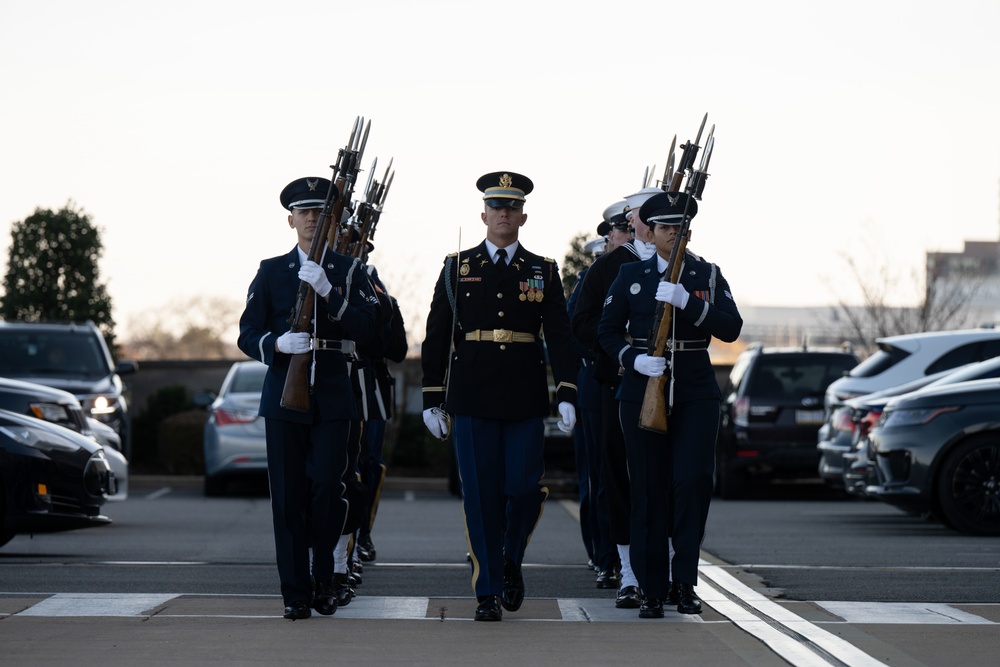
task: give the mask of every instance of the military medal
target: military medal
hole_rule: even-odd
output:
[[[640,292],[641,288],[640,284],[638,283],[633,283],[630,287],[630,293],[634,295],[638,294]]]
[[[470,271],[470,267],[468,263],[464,262],[463,262],[460,267],[459,271],[462,276],[467,276]]]

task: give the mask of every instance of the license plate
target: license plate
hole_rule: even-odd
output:
[[[796,424],[801,425],[819,425],[823,423],[824,419],[824,410],[796,410],[795,415]]]

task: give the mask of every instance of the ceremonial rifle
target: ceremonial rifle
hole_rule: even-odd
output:
[[[395,174],[391,169],[393,161],[391,159],[381,183],[370,176],[365,189],[365,196],[363,201],[359,204],[356,216],[356,229],[359,237],[351,243],[349,254],[356,258],[365,259],[367,243],[374,237],[375,231],[383,209],[385,200]],[[373,174],[377,160],[373,164],[371,170]]]
[[[680,193],[685,173],[688,173],[688,181],[683,192],[700,201],[707,175],[707,170],[714,143],[714,125],[710,131],[700,165],[697,169],[693,168],[702,132],[707,118],[705,114],[694,143],[688,142],[682,145],[682,156],[676,172],[669,174],[673,160],[673,143],[662,185],[664,191]],[[667,433],[667,415],[673,400],[668,401],[665,393],[667,373],[661,376],[648,378],[640,415],[640,427],[660,433]],[[654,326],[649,338],[649,356],[665,356],[672,326],[673,306],[658,301],[654,318]],[[685,210],[680,227],[675,237],[668,262],[668,271],[662,279],[676,284],[680,277],[680,270],[690,233],[690,219]]]
[[[322,260],[326,250],[329,236],[335,229],[350,198],[370,124],[365,127],[362,138],[362,117],[357,117],[347,145],[339,150],[337,163],[331,166],[333,177],[308,254],[308,259],[322,265]],[[282,407],[301,412],[308,412],[310,405],[309,397],[311,385],[310,370],[314,351],[291,355],[280,402]],[[314,315],[315,291],[307,281],[300,281],[295,304],[289,319],[291,333],[310,332]]]

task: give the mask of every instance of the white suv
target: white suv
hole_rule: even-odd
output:
[[[925,376],[952,369],[971,363],[1000,356],[1000,330],[989,328],[918,333],[893,336],[876,339],[877,351],[850,371],[847,375],[836,380],[828,386],[825,396],[825,406],[828,411],[853,397],[896,386]]]

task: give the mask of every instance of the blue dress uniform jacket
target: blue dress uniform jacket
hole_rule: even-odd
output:
[[[551,410],[546,365],[546,354],[551,365],[556,387],[556,401],[575,403],[577,363],[574,354],[563,287],[555,261],[528,252],[521,244],[502,275],[494,265],[484,242],[478,246],[448,258],[436,284],[422,349],[423,395],[424,409],[446,405],[449,413],[492,419],[515,420],[549,416]],[[455,352],[452,356],[447,401],[445,395],[445,379],[448,372],[453,316],[449,291],[457,298],[457,325],[454,330]],[[511,342],[493,341],[495,331],[514,332]]]
[[[691,294],[685,309],[674,308],[673,317],[673,338],[691,349],[674,353],[674,403],[720,397],[720,392],[707,349],[712,336],[729,343],[735,341],[742,329],[742,319],[732,297],[728,283],[716,266],[701,259],[690,253],[686,253],[678,282]],[[624,378],[619,393],[620,400],[642,403],[648,378],[634,371],[634,364],[636,356],[647,352],[647,342],[652,336],[657,303],[655,296],[660,278],[657,268],[657,255],[647,260],[623,265],[608,294],[598,329],[599,340],[603,349],[624,368]],[[625,334],[635,341],[642,341],[631,345]]]
[[[298,272],[300,268],[298,250],[294,247],[290,253],[261,261],[256,275],[249,289],[245,310],[240,320],[239,347],[245,354],[266,364],[268,368],[263,387],[259,413],[262,417],[310,424],[315,419],[311,413],[289,410],[279,405],[291,356],[275,351],[275,340],[290,329],[289,319],[293,309],[299,284]],[[319,339],[369,341],[375,332],[375,306],[377,299],[371,289],[361,264],[356,260],[328,250],[322,264],[333,287],[328,301],[317,299],[314,315],[317,323],[317,334]],[[321,350],[316,352],[315,382],[311,397],[312,406],[322,420],[358,418],[356,404],[345,356],[337,351]]]

